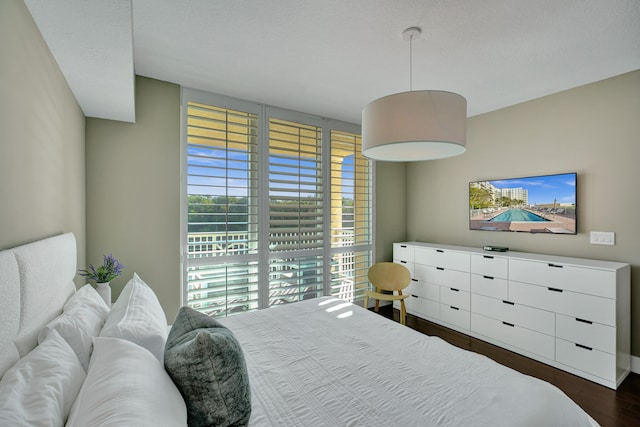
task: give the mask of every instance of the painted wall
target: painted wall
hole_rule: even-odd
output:
[[[78,266],[85,265],[85,120],[82,112],[23,1],[19,0],[2,0],[0,4],[0,248],[6,248],[64,232],[74,232],[78,243]],[[83,283],[82,278],[77,278],[77,284]]]
[[[437,161],[413,163],[407,165],[407,233],[410,240],[480,247],[487,244],[501,245],[520,251],[619,261],[632,264],[632,355],[640,356],[640,195],[638,188],[640,181],[640,70],[468,119],[467,152],[459,157]],[[468,224],[468,185],[470,181],[557,173],[578,172],[578,235],[551,235],[470,231]],[[616,233],[616,246],[589,244],[589,231],[612,231]]]
[[[112,253],[125,267],[124,273],[112,282],[112,297],[114,301],[135,271],[153,289],[162,305],[169,322],[173,322],[179,308],[181,295],[180,275],[180,90],[178,85],[141,77],[136,77],[136,124],[100,119],[86,118],[87,209],[87,260],[94,263],[101,263],[103,254]]]
[[[407,240],[407,183],[406,179],[407,163],[385,162],[377,161],[375,168],[375,181],[376,203],[375,257],[377,261],[393,261],[393,243]]]

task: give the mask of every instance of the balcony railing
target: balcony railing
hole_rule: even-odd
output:
[[[188,258],[210,258],[218,260],[210,265],[199,263],[197,267],[188,267],[187,303],[190,307],[213,316],[225,316],[240,312],[258,309],[258,282],[257,261],[232,263],[220,263],[221,257],[232,255],[242,255],[255,254],[254,241],[249,239],[249,233],[189,233],[188,238]],[[269,266],[269,306],[292,302],[323,295],[322,260],[316,256],[305,258],[288,258],[273,260]],[[331,295],[354,302],[359,294],[355,281],[362,273],[356,271],[357,267],[356,257],[351,251],[332,257],[330,283]],[[343,230],[340,241],[336,246],[345,247],[353,246],[354,236],[353,230]],[[304,241],[304,236],[294,233],[280,233],[279,238],[291,237],[294,242]]]

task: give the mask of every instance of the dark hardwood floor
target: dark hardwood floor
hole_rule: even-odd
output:
[[[613,427],[640,426],[640,375],[631,373],[616,391],[611,389],[512,352],[411,315],[407,315],[407,326],[427,335],[437,336],[458,347],[482,354],[504,365],[528,375],[536,377],[555,385],[565,393],[603,427]],[[399,313],[389,305],[380,308],[379,314],[398,321]]]

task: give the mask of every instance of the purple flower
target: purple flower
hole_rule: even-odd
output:
[[[96,268],[90,263],[88,270],[80,270],[80,275],[87,277],[88,280],[98,283],[104,283],[109,282],[121,274],[124,268],[124,267],[118,260],[114,258],[112,254],[107,255],[103,255],[103,265]]]

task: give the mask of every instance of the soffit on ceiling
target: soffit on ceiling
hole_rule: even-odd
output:
[[[114,0],[25,0],[87,116],[114,118],[120,108],[126,109],[133,101],[133,69],[135,74],[225,95],[360,124],[362,107],[378,97],[409,90],[436,89],[456,92],[468,98],[468,116],[473,116],[628,72],[640,68],[640,1],[634,0],[447,0],[321,0],[234,1]],[[422,27],[422,36],[413,42],[412,78],[410,82],[409,43],[402,39],[401,32],[410,25]],[[57,42],[50,41],[48,26],[62,26]],[[122,89],[100,93],[107,87]]]
[[[135,83],[133,45],[132,8],[131,0],[24,0],[34,20],[67,81],[85,116],[130,122],[135,122]]]

